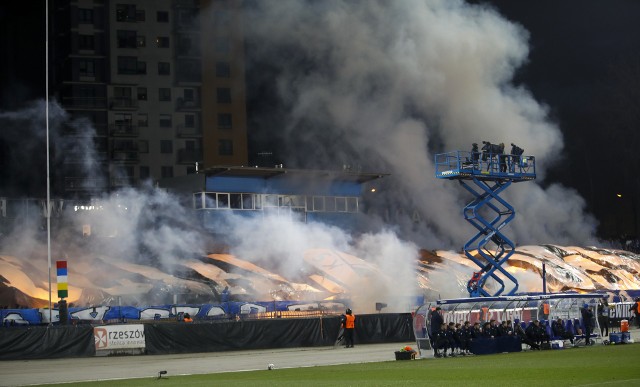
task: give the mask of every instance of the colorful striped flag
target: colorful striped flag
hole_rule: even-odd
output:
[[[57,273],[57,279],[58,297],[61,299],[68,297],[68,288],[67,265],[67,261],[56,261]]]

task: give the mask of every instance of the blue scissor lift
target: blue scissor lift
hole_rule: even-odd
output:
[[[515,251],[515,244],[502,233],[502,228],[515,218],[515,209],[499,195],[513,183],[535,179],[535,158],[531,156],[496,154],[484,152],[455,151],[435,155],[436,178],[456,180],[475,197],[464,208],[463,213],[466,220],[479,231],[464,245],[464,254],[482,270],[475,272],[467,287],[471,297],[499,296],[503,293],[505,286],[503,279],[498,276],[497,271],[514,283],[514,287],[505,295],[514,295],[518,288],[518,281],[502,266]],[[501,287],[494,295],[489,293],[483,288],[488,278],[493,278]],[[485,262],[473,255],[471,250],[476,250]],[[491,241],[496,248],[492,252],[487,246]]]

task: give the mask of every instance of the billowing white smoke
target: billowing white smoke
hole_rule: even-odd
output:
[[[371,212],[380,214],[378,233],[368,233],[355,240],[338,229],[319,225],[268,219],[263,222],[239,220],[225,231],[236,237],[232,252],[241,258],[277,262],[285,274],[295,275],[305,250],[318,247],[347,252],[377,264],[395,281],[393,288],[370,285],[361,291],[373,301],[381,301],[379,292],[401,296],[412,294],[416,281],[414,265],[418,246],[431,249],[459,249],[475,230],[460,217],[461,209],[470,196],[455,183],[434,179],[433,154],[456,149],[469,150],[472,142],[515,143],[536,157],[540,182],[563,149],[560,129],[548,120],[546,108],[532,98],[529,92],[510,83],[516,68],[524,63],[528,54],[526,31],[484,6],[469,5],[459,0],[348,1],[336,0],[316,1],[276,0],[255,2],[248,10],[245,26],[252,51],[247,73],[259,75],[263,67],[274,82],[276,94],[285,110],[273,109],[284,125],[270,133],[285,145],[289,163],[318,168],[334,168],[333,162],[361,164],[365,170],[393,174],[380,182],[381,188],[371,200]],[[148,192],[127,190],[104,200],[112,210],[120,204],[129,208],[123,212],[107,213],[100,226],[107,231],[102,253],[124,255],[143,250],[167,265],[192,251],[203,250],[197,234],[184,226],[190,223],[174,199],[151,188]],[[555,183],[545,186],[532,182],[516,184],[505,194],[519,215],[505,232],[519,244],[550,243],[576,245],[590,243],[596,222],[584,212],[584,200],[575,192]],[[442,290],[451,296],[459,287]],[[389,232],[389,221],[398,232]],[[384,215],[402,213],[402,218]],[[42,107],[34,115],[42,118]]]
[[[59,173],[65,160],[68,162],[72,160],[80,165],[80,183],[87,182],[86,176],[90,176],[94,184],[103,185],[95,180],[102,180],[101,174],[96,174],[97,159],[93,139],[96,133],[92,124],[85,118],[71,118],[56,101],[49,102],[48,118],[46,114],[46,104],[44,100],[34,101],[24,109],[17,111],[0,112],[0,123],[3,129],[0,135],[0,139],[11,148],[9,164],[9,181],[2,190],[8,195],[13,195],[14,191],[22,195],[27,190],[29,195],[43,197],[46,189],[46,137],[48,128],[50,152],[50,174],[52,183],[61,185],[60,178],[63,174]],[[50,123],[47,128],[47,117]],[[22,150],[17,153],[16,149]]]
[[[527,90],[510,83],[516,68],[526,62],[528,33],[522,28],[506,20],[492,9],[455,0],[353,1],[313,1],[283,0],[256,2],[246,23],[253,59],[249,74],[267,67],[269,77],[276,77],[277,96],[286,110],[277,112],[283,116],[284,132],[269,132],[285,143],[289,163],[325,167],[335,160],[354,160],[366,169],[391,173],[380,201],[402,210],[406,218],[392,220],[401,226],[403,235],[422,245],[459,248],[475,231],[460,217],[461,207],[471,197],[454,182],[434,179],[434,153],[452,150],[469,150],[472,142],[515,143],[537,158],[538,181],[542,181],[562,150],[563,142],[559,128],[549,120],[546,107],[535,101]],[[575,192],[558,185],[544,186],[537,183],[523,183],[504,195],[515,207],[519,217],[505,232],[520,244],[531,243],[581,244],[591,242],[595,227],[595,220],[585,213],[585,201]],[[415,214],[419,214],[420,224],[416,230]]]
[[[191,211],[184,208],[176,197],[163,190],[149,187],[138,190],[130,188],[121,190],[96,202],[101,209],[78,214],[73,218],[75,231],[80,231],[83,223],[92,224],[99,243],[94,248],[97,254],[115,256],[133,262],[155,266],[171,273],[174,265],[184,258],[190,258],[203,253],[205,243]]]
[[[377,268],[367,274],[362,272],[344,284],[349,291],[346,297],[350,299],[351,305],[358,313],[375,311],[374,307],[376,302],[387,303],[386,312],[406,311],[412,296],[418,295],[415,267],[419,249],[411,243],[400,240],[396,234],[388,231],[372,234],[365,234],[355,239],[343,230],[336,227],[318,223],[303,223],[287,217],[272,215],[259,219],[228,215],[224,234],[231,235],[230,244],[230,253],[241,258],[258,263],[290,280],[302,279],[308,274],[303,271],[311,265],[304,262],[305,252],[316,249],[326,249],[349,254],[362,259]]]

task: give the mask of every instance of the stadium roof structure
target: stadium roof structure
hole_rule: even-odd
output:
[[[390,175],[383,173],[367,173],[354,171],[350,169],[336,170],[321,170],[299,169],[294,169],[279,167],[272,168],[266,167],[230,166],[219,165],[206,168],[201,172],[207,176],[224,176],[247,177],[255,177],[270,178],[285,175],[292,175],[298,177],[325,179],[363,183]]]

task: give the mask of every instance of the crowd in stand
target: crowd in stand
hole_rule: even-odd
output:
[[[582,324],[577,320],[573,321],[569,320],[565,321],[560,318],[552,321],[544,320],[534,320],[527,324],[523,322],[506,320],[499,323],[492,319],[483,323],[476,322],[472,325],[468,320],[463,324],[451,322],[445,323],[440,312],[440,308],[436,308],[430,315],[430,338],[435,357],[450,357],[471,355],[472,341],[479,339],[498,339],[502,337],[514,337],[518,339],[519,343],[528,345],[532,350],[539,350],[550,347],[550,340],[568,341],[574,346],[576,338],[585,338],[585,345],[592,345],[594,340],[590,340],[590,332],[593,327],[592,315],[589,309],[585,307]],[[581,326],[586,326],[587,333],[583,332]]]

